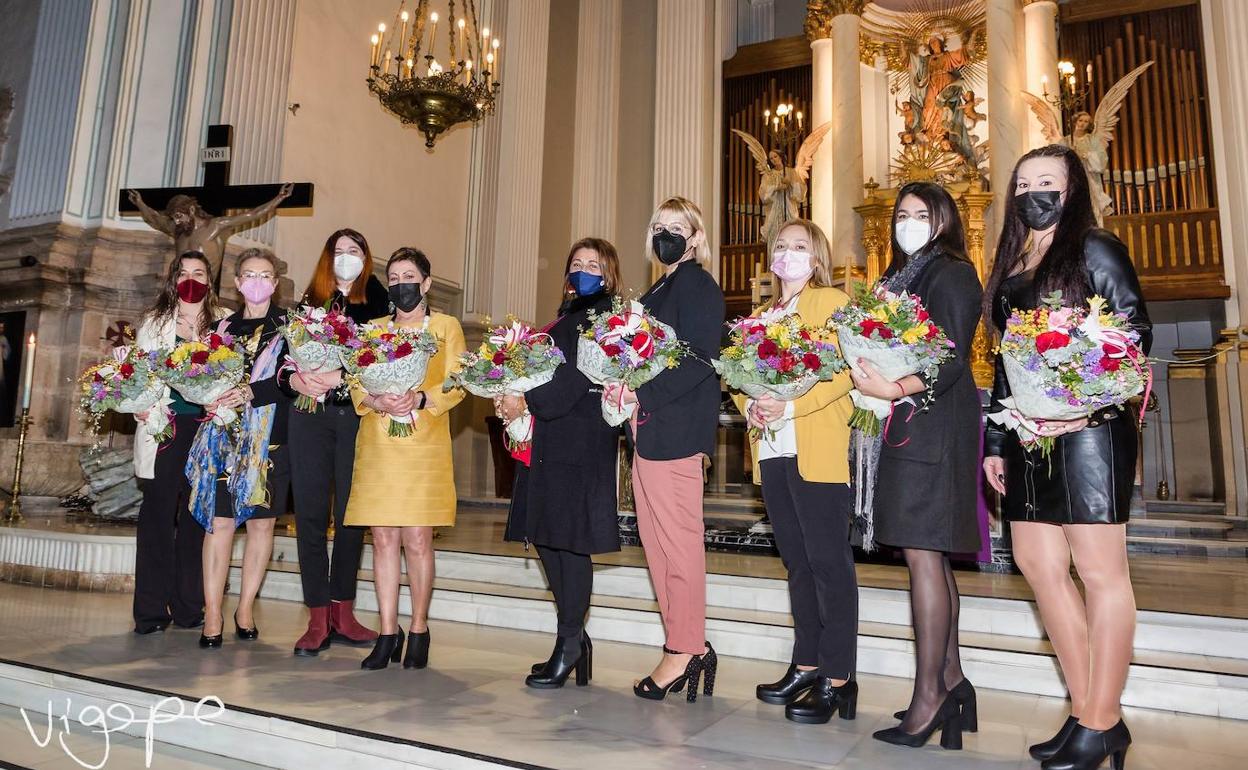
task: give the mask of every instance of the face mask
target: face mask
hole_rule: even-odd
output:
[[[390,300],[396,308],[404,312],[411,312],[422,302],[423,294],[420,283],[402,283],[391,285],[388,290]]]
[[[574,271],[569,274],[567,279],[569,284],[578,296],[588,296],[596,293],[602,290],[606,284],[603,276],[593,274],[583,271]]]
[[[1045,230],[1058,222],[1061,216],[1063,208],[1060,191],[1031,191],[1015,196],[1014,200],[1021,220],[1028,227],[1033,230]]]
[[[895,224],[895,237],[900,248],[908,255],[912,255],[928,243],[931,238],[931,224],[915,219],[907,219]]]
[[[364,263],[362,258],[353,254],[347,253],[344,253],[334,256],[334,272],[336,277],[342,281],[354,281],[362,272]]]
[[[239,290],[249,304],[260,304],[267,300],[274,294],[276,287],[272,281],[257,277],[245,278],[240,281]]]
[[[662,230],[652,236],[652,248],[659,260],[666,265],[672,265],[679,261],[684,256],[688,249],[687,240],[684,236],[673,233],[666,230]]]
[[[806,280],[814,274],[815,270],[812,258],[809,253],[790,250],[781,250],[772,255],[771,271],[782,281],[789,282],[798,282]]]
[[[179,299],[188,303],[197,303],[203,300],[207,293],[209,288],[208,284],[201,282],[191,278],[187,278],[177,282],[176,289]]]

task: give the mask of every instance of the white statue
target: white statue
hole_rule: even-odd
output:
[[[768,243],[785,221],[797,216],[806,198],[809,169],[813,161],[813,157],[831,126],[830,122],[821,125],[812,130],[800,147],[792,167],[786,166],[783,156],[777,149],[767,152],[756,138],[737,129],[732,129],[747,145],[761,176],[758,193],[764,212],[764,220],[760,232],[760,239]]]

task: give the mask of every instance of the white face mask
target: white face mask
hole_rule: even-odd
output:
[[[908,255],[912,255],[928,243],[931,239],[931,227],[930,223],[911,218],[898,222],[895,226],[895,236],[899,246]]]
[[[362,258],[350,253],[341,253],[334,256],[334,271],[337,278],[343,281],[354,281],[362,272],[364,263]]]

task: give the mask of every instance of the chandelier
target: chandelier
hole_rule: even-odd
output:
[[[1086,79],[1081,89],[1077,83],[1075,66],[1071,61],[1063,60],[1058,62],[1058,93],[1052,95],[1048,90],[1048,81],[1047,76],[1041,76],[1042,93],[1045,100],[1054,107],[1066,113],[1080,109],[1085,102],[1090,92],[1092,80],[1092,64],[1088,63],[1086,70]]]
[[[501,54],[499,39],[486,28],[478,29],[476,0],[460,0],[460,14],[457,18],[455,0],[447,0],[446,17],[429,10],[430,0],[415,0],[414,11],[409,12],[407,0],[402,1],[390,28],[383,21],[370,39],[371,45],[368,86],[386,110],[398,117],[403,124],[414,124],[425,135],[425,146],[432,149],[438,136],[459,123],[476,122],[493,111],[500,86]],[[439,30],[443,31],[443,40],[438,39]]]
[[[803,114],[800,110],[795,112],[793,103],[782,103],[776,106],[774,112],[770,109],[764,109],[763,120],[767,135],[771,137],[775,146],[784,147],[796,142],[805,135]]]

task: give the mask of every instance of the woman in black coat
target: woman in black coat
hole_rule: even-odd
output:
[[[704,268],[711,256],[700,210],[688,200],[676,196],[661,203],[651,218],[646,253],[665,269],[660,278],[639,300],[656,319],[669,325],[690,349],[675,368],[665,370],[635,391],[619,385],[606,387],[606,396],[614,403],[637,405],[628,429],[633,439],[634,453],[632,475],[639,531],[666,633],[663,658],[652,674],[634,685],[636,696],[661,701],[669,691],[686,686],[688,701],[694,702],[699,676],[706,675],[705,694],[712,694],[717,660],[705,636],[705,557],[703,511],[703,462],[714,452],[721,394],[718,378],[710,362],[719,356],[726,307],[721,289]]]
[[[979,400],[969,363],[971,344],[979,317],[982,290],[975,269],[966,256],[963,228],[953,199],[936,183],[909,183],[899,191],[893,215],[892,262],[881,280],[890,290],[918,295],[931,317],[954,344],[952,356],[940,366],[934,382],[915,374],[890,383],[863,361],[850,373],[858,390],[866,395],[893,400],[908,396],[926,409],[899,401],[882,437],[874,499],[875,541],[902,550],[909,570],[917,661],[914,693],[900,725],[875,733],[876,739],[905,746],[922,746],[937,727],[942,728],[942,747],[961,748],[961,728],[975,730],[975,692],[963,676],[958,649],[959,594],[948,554],[978,551],[980,544],[977,514]]]
[[[1136,612],[1127,559],[1126,531],[1138,452],[1136,429],[1131,411],[1108,408],[1084,419],[1042,422],[1040,435],[1056,438],[1050,457],[1023,449],[1016,434],[990,422],[986,432],[984,470],[991,485],[1004,496],[1004,517],[1011,522],[1013,557],[1034,591],[1045,629],[1057,655],[1072,700],[1071,715],[1052,740],[1032,746],[1030,752],[1048,770],[1096,768],[1111,754],[1121,769],[1131,737],[1121,718],[1120,701],[1131,661]],[[1151,346],[1151,325],[1135,272],[1124,244],[1109,232],[1097,228],[1087,178],[1076,154],[1065,146],[1053,145],[1028,152],[1016,166],[1003,215],[1003,228],[983,313],[1002,331],[1012,308],[1033,309],[1047,294],[1059,289],[1067,304],[1078,305],[1094,294],[1107,300],[1107,310],[1128,316],[1146,353]],[[998,355],[992,409],[1001,409],[1000,401],[1011,393]],[[1086,594],[1086,603],[1069,572],[1072,557]]]
[[[559,611],[557,637],[550,659],[534,666],[525,684],[543,690],[562,687],[574,669],[578,685],[587,685],[592,669],[592,644],[584,628],[592,592],[592,555],[620,550],[615,476],[620,432],[602,419],[601,392],[576,367],[579,330],[588,326],[589,312],[609,311],[620,282],[618,253],[610,242],[588,237],[573,244],[565,264],[565,300],[547,332],[566,358],[551,381],[519,397],[503,396],[496,401],[501,418],[508,421],[527,413],[533,417],[532,440],[527,452],[518,452],[516,478],[505,539],[535,544]]]

